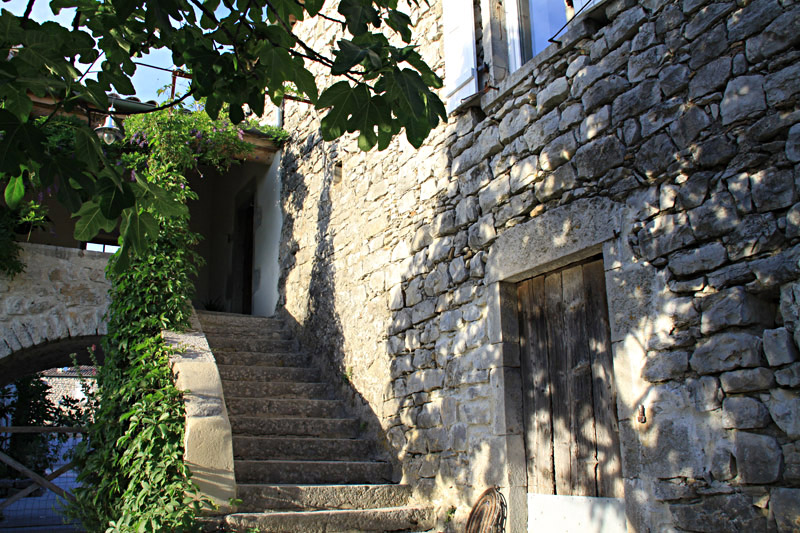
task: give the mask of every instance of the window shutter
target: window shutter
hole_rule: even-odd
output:
[[[478,92],[478,87],[476,67],[476,56],[474,26],[474,16],[472,0],[443,0],[444,39],[445,75],[445,90],[444,95],[447,101],[447,109],[448,113],[458,107],[462,100]]]
[[[507,0],[505,3],[505,9],[506,33],[508,48],[509,74],[515,71],[522,65],[522,44],[520,41],[520,17],[519,8],[517,0]]]

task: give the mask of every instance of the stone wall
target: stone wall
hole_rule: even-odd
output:
[[[519,366],[513,283],[599,253],[604,259],[612,338],[628,530],[755,531],[796,529],[800,496],[800,311],[800,190],[800,5],[790,0],[718,1],[606,1],[571,26],[562,38],[483,97],[480,109],[466,109],[435,131],[418,152],[401,139],[383,152],[359,153],[353,138],[325,144],[317,132],[320,116],[297,102],[286,103],[286,129],[295,133],[283,157],[282,311],[305,344],[355,389],[354,402],[380,429],[406,480],[445,512],[455,506],[457,524],[486,485],[501,485],[509,501],[512,530],[524,528],[526,511]],[[443,67],[439,3],[413,9],[423,57],[441,74]],[[300,25],[313,46],[333,42],[335,25],[313,29]],[[343,179],[334,180],[334,167],[341,162]]]
[[[109,254],[38,244],[22,243],[21,259],[25,265],[25,271],[12,279],[0,274],[0,366],[3,370],[3,379],[13,379],[9,372],[18,373],[16,377],[57,366],[71,366],[69,354],[75,352],[83,353],[86,347],[92,344],[99,346],[99,338],[107,332],[104,318],[109,302],[108,290],[110,286],[104,275]],[[35,363],[26,371],[19,357],[43,359]],[[43,366],[45,357],[51,357],[50,366]]]

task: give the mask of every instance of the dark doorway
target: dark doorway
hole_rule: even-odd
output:
[[[254,238],[254,195],[250,193],[245,202],[237,207],[235,216],[232,264],[232,307],[231,311],[246,314],[252,314],[252,277],[254,248],[253,244]]]

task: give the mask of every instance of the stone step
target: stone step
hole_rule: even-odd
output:
[[[360,430],[359,420],[348,418],[269,418],[246,416],[231,416],[230,419],[233,435],[318,437],[329,438],[356,438]]]
[[[241,314],[234,313],[218,312],[202,310],[196,310],[197,315],[204,328],[206,324],[213,325],[252,325],[267,326],[278,325],[283,327],[283,321],[277,318],[271,317],[265,317]]]
[[[372,455],[372,442],[362,439],[346,439],[306,437],[275,437],[233,436],[233,450],[235,459],[252,460],[275,460],[279,459],[294,460],[362,460]]]
[[[334,418],[341,414],[343,407],[341,401],[337,400],[253,398],[226,398],[225,402],[230,416],[246,416],[275,417]]]
[[[233,381],[223,380],[222,384],[225,397],[252,398],[287,398],[310,399],[329,399],[331,394],[329,386],[324,383],[273,382],[245,381]]]
[[[305,533],[315,532],[316,533],[380,531],[384,532],[417,531],[426,531],[434,526],[434,514],[431,508],[412,506],[372,509],[347,509],[316,511],[277,512],[259,513],[237,513],[228,515],[222,519],[220,525],[225,531],[240,532],[258,531],[264,533],[278,532]]]
[[[317,461],[263,460],[234,460],[234,470],[237,483],[292,484],[377,484],[392,483],[392,465],[386,462],[368,461]]]
[[[297,344],[295,340],[291,339],[267,339],[248,337],[223,336],[206,335],[209,345],[213,351],[239,351],[262,352],[293,352],[297,350]]]
[[[218,369],[222,380],[234,381],[287,382],[301,382],[310,383],[319,382],[319,369],[308,367],[248,367],[237,365],[218,365]]]
[[[261,366],[286,367],[304,367],[308,362],[308,357],[304,354],[297,352],[272,352],[268,353],[258,352],[236,351],[229,351],[214,349],[213,354],[218,364],[224,365]]]
[[[286,485],[238,484],[238,498],[243,501],[238,507],[238,512],[261,512],[267,510],[313,510],[336,509],[371,509],[406,505],[410,499],[412,491],[410,485],[388,484],[328,485]]]
[[[284,339],[292,337],[290,332],[279,325],[247,325],[207,324],[203,326],[203,331],[207,336],[222,337],[228,336],[247,337],[260,337],[272,339]]]

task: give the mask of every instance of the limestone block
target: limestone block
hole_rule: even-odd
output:
[[[717,24],[711,29],[692,42],[689,49],[689,58],[688,65],[691,69],[695,70],[712,60],[724,55],[728,48],[728,41],[726,35],[725,24]]]
[[[791,127],[788,133],[785,151],[787,159],[795,163],[800,162],[800,122]]]
[[[533,155],[521,160],[511,167],[510,176],[510,189],[512,194],[515,194],[533,182],[537,175],[538,165],[538,156]]]
[[[421,277],[415,277],[408,285],[405,294],[406,305],[411,307],[422,301],[424,294],[423,296],[422,287],[425,280]]]
[[[184,439],[184,459],[192,474],[192,481],[197,485],[200,494],[210,498],[217,507],[216,512],[230,511],[230,500],[236,497],[236,485],[234,473],[232,442],[230,427],[226,414],[203,418],[187,418]]]
[[[636,153],[635,162],[635,168],[641,173],[651,178],[659,175],[675,162],[677,150],[671,139],[665,132],[657,135],[646,141]]]
[[[769,507],[771,514],[775,519],[777,527],[779,532],[786,532],[797,531],[800,526],[800,489],[792,488],[775,488],[770,491],[770,500]]]
[[[688,105],[684,106],[682,115],[669,126],[669,132],[676,145],[679,150],[689,147],[699,134],[712,123],[708,116],[699,106]]]
[[[765,214],[745,216],[732,233],[724,238],[727,248],[729,258],[734,261],[755,255],[763,251],[772,250],[778,247],[783,240],[779,232],[775,218],[772,213],[763,213]]]
[[[737,473],[736,470],[735,459],[730,450],[723,448],[718,448],[714,450],[712,458],[710,471],[714,479],[718,481],[724,481],[729,480],[735,477]]]
[[[800,441],[795,441],[797,442],[784,444],[782,448],[785,463],[784,478],[786,481],[796,483],[800,480]]]
[[[779,388],[770,391],[770,398],[767,404],[772,418],[779,427],[793,440],[800,438],[800,396],[797,392]]]
[[[784,208],[793,205],[795,198],[795,189],[792,171],[788,170],[780,171],[774,168],[757,171],[756,173],[750,175],[752,197],[757,209],[761,212]]]
[[[574,103],[565,108],[562,113],[559,123],[559,131],[565,131],[575,124],[580,123],[585,115],[583,107],[580,103]]]
[[[474,197],[468,197],[459,201],[456,207],[456,223],[458,227],[463,227],[473,223],[480,217],[480,211],[478,199]]]
[[[402,285],[398,284],[390,288],[389,295],[389,309],[394,311],[402,309],[405,305],[403,294]]]
[[[720,57],[706,64],[697,70],[695,75],[689,83],[689,95],[690,99],[695,100],[707,94],[715,92],[724,87],[731,74],[732,65],[732,61],[730,57]]]
[[[800,387],[800,363],[795,363],[785,368],[775,371],[775,377],[776,381],[780,386],[795,388]]]
[[[743,483],[753,484],[771,483],[779,479],[782,454],[777,442],[772,436],[739,431],[734,434],[734,453],[736,457],[739,476]]]
[[[711,270],[723,264],[727,261],[727,254],[724,246],[717,242],[713,242],[690,251],[679,251],[669,257],[669,268],[676,276],[688,276],[700,272]]]
[[[764,111],[766,107],[764,88],[764,77],[760,75],[750,75],[734,78],[728,83],[720,106],[720,110],[722,117],[723,125],[727,125],[742,119],[756,115]]]
[[[688,369],[688,352],[682,351],[674,351],[676,352],[659,353],[648,356],[646,363],[642,371],[642,378],[652,383],[659,382],[682,377]]]
[[[423,391],[428,392],[443,387],[445,377],[444,370],[438,369],[428,369],[417,371],[409,375],[406,380],[406,389],[408,393],[414,393]]]
[[[769,24],[782,11],[777,0],[755,0],[746,6],[731,13],[727,20],[728,38],[732,41],[739,41],[759,32]]]
[[[785,327],[769,330],[764,330],[763,349],[770,366],[778,366],[791,363],[800,360],[800,355],[790,333]]]
[[[551,171],[572,158],[577,147],[574,134],[569,132],[556,138],[544,147],[539,155],[539,163],[541,168],[547,171]]]
[[[499,127],[499,138],[500,142],[505,143],[516,137],[526,129],[537,116],[536,110],[530,104],[526,104],[519,108],[509,113],[502,120]]]
[[[462,282],[468,278],[469,274],[467,270],[464,258],[460,256],[452,260],[449,265],[449,274],[453,282],[453,283],[457,284]]]
[[[536,98],[537,104],[537,111],[540,116],[546,113],[566,99],[569,93],[569,86],[566,77],[562,76],[554,80],[541,90],[537,92]]]
[[[796,245],[787,250],[783,250],[775,254],[762,259],[758,259],[750,263],[750,267],[758,280],[759,289],[764,290],[779,286],[794,280],[800,276],[800,265],[797,264],[800,259],[800,246]]]
[[[489,183],[492,177],[487,161],[480,160],[473,167],[457,174],[454,169],[453,174],[458,176],[459,191],[462,196],[468,196],[476,193],[482,187]]]
[[[694,15],[686,25],[684,31],[684,35],[688,40],[692,40],[701,35],[715,23],[726,15],[735,8],[735,4],[729,3],[715,3],[707,5]]]
[[[761,391],[769,389],[775,385],[774,373],[770,370],[765,368],[753,368],[733,371],[724,373],[719,376],[722,387],[725,392],[729,394],[736,393],[743,393]]]
[[[455,221],[455,211],[451,209],[439,214],[434,218],[431,229],[431,233],[433,237],[440,237],[453,234],[458,230]]]
[[[692,378],[686,380],[686,388],[689,392],[689,398],[696,409],[702,413],[719,409],[722,401],[722,392],[719,387],[719,381],[714,376],[703,376],[697,379]]]
[[[527,144],[529,150],[533,153],[538,153],[544,145],[558,133],[558,127],[560,120],[560,114],[558,109],[554,109],[528,126],[525,130],[524,135],[524,139]]]
[[[432,264],[436,264],[448,258],[453,248],[453,236],[449,235],[447,236],[433,239],[428,248],[428,259]]]
[[[800,94],[800,84],[797,83],[800,78],[800,65],[795,64],[779,71],[768,75],[764,86],[767,101],[770,106],[779,106]],[[800,10],[796,10],[799,14]]]
[[[689,80],[689,69],[685,65],[679,64],[674,65],[670,65],[660,70],[658,74],[658,78],[661,90],[665,97],[669,97],[687,87]]]
[[[629,82],[620,76],[612,75],[605,78],[600,79],[591,87],[585,91],[581,99],[581,102],[587,112],[593,110],[602,105],[611,103],[615,97],[630,87]]]
[[[417,229],[413,238],[411,248],[413,252],[417,252],[422,249],[430,245],[432,241],[431,230],[430,225],[426,224]]]
[[[435,300],[425,300],[412,308],[411,313],[411,321],[413,324],[417,324],[434,316],[435,314]]]
[[[547,175],[544,180],[536,183],[534,188],[537,201],[544,203],[549,200],[561,197],[563,193],[576,187],[577,183],[577,176],[573,167],[569,164],[564,164],[559,167],[553,172]]]
[[[732,231],[739,220],[732,196],[726,192],[721,192],[713,195],[702,205],[688,212],[690,222],[693,233],[697,238],[702,239],[721,236]]]
[[[643,9],[637,5],[636,7],[627,10],[618,15],[614,20],[610,28],[606,29],[606,40],[609,50],[613,50],[625,40],[629,39],[635,35],[641,25],[646,19],[646,15]]]
[[[497,236],[494,226],[494,219],[493,215],[489,214],[478,219],[478,221],[469,227],[469,236],[468,241],[470,247],[477,250],[485,247],[493,241],[494,241]]]
[[[584,143],[594,138],[607,129],[610,124],[610,106],[607,105],[602,107],[594,113],[587,115],[585,119],[581,122],[580,129],[580,139]]]
[[[756,277],[752,270],[751,266],[745,263],[738,263],[723,267],[707,275],[708,281],[708,285],[713,288],[719,290],[733,285],[737,285],[750,282],[756,279]]]
[[[699,144],[691,145],[690,150],[693,158],[701,167],[708,168],[718,166],[726,163],[736,155],[737,151],[735,144],[723,136],[715,136]]]
[[[756,63],[785,49],[797,42],[800,36],[796,30],[800,25],[800,9],[796,7],[781,14],[762,31],[747,39],[745,48],[747,59],[752,63]]]
[[[658,478],[687,477],[695,477],[703,471],[704,456],[702,452],[695,444],[700,436],[696,434],[695,423],[684,416],[659,414],[658,421],[650,426],[641,436],[643,457],[643,472]]]
[[[747,429],[763,428],[768,425],[770,421],[770,415],[765,405],[755,398],[743,396],[741,397],[729,397],[724,399],[723,404],[723,415],[722,422],[724,428]]]
[[[489,213],[494,207],[508,199],[510,195],[510,179],[509,175],[505,175],[492,181],[479,192],[479,201],[481,209],[483,213]]]
[[[661,93],[658,80],[648,79],[636,85],[632,88],[614,99],[612,107],[612,120],[617,124],[630,117],[639,115],[648,110],[661,101]]]
[[[709,532],[724,531],[743,531],[765,533],[766,529],[766,518],[753,505],[752,498],[745,494],[735,494],[709,496],[695,503],[670,505],[670,510],[677,526],[685,531],[705,531]]]
[[[622,164],[625,153],[625,147],[614,135],[608,135],[592,141],[583,146],[575,152],[574,162],[579,177],[592,179],[600,177],[613,168]]]
[[[637,234],[642,252],[646,259],[651,260],[674,251],[688,246],[695,242],[695,237],[686,215],[681,213],[658,216],[650,222]]]

